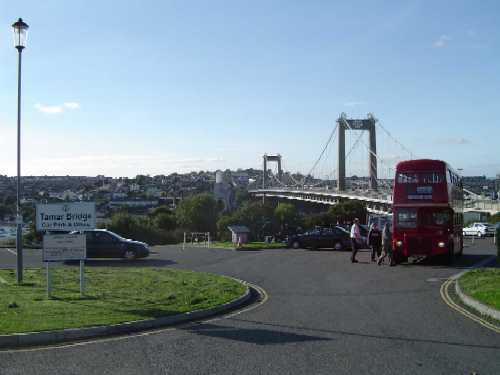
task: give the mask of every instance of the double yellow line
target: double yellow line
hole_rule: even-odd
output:
[[[443,283],[440,289],[440,293],[442,298],[447,305],[453,309],[457,311],[463,315],[471,319],[489,329],[497,333],[500,333],[500,327],[494,325],[474,314],[465,309],[457,304],[453,301],[449,294],[449,287],[455,284],[452,283],[457,282],[456,277],[451,277]]]

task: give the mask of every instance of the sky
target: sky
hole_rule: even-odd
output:
[[[0,174],[16,175],[17,52],[12,43],[12,23],[20,17],[30,25],[27,48],[23,51],[22,116],[22,175],[89,175],[128,176],[222,169],[261,168],[263,154],[282,154],[285,171],[308,173],[326,143],[341,112],[352,118],[364,118],[370,112],[378,119],[377,143],[380,175],[387,178],[395,161],[412,157],[443,159],[466,175],[494,175],[500,172],[500,121],[498,114],[500,99],[500,2],[492,1],[422,1],[170,1],[134,0],[0,1]],[[367,175],[366,135],[348,157],[347,174]],[[336,171],[336,145],[330,145],[313,173],[321,178]],[[354,145],[357,134],[348,134],[347,151]]]

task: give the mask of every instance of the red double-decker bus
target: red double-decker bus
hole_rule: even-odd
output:
[[[445,161],[422,159],[404,161],[397,164],[393,195],[393,247],[396,259],[403,262],[410,256],[423,256],[446,255],[448,262],[452,261],[455,255],[461,255],[463,251],[463,191],[461,178]]]

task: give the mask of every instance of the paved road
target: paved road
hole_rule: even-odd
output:
[[[144,335],[87,343],[83,345],[12,352],[0,352],[0,374],[301,374],[490,374],[500,374],[500,336],[450,309],[440,298],[439,289],[443,279],[495,252],[488,240],[482,240],[466,250],[466,254],[452,268],[433,263],[392,267],[379,267],[369,263],[369,253],[361,253],[359,264],[350,264],[348,253],[328,251],[276,250],[245,252],[211,249],[191,249],[183,251],[175,247],[163,247],[147,261],[136,263],[200,270],[239,277],[262,286],[269,293],[269,300],[257,308],[232,316]],[[13,265],[14,256],[0,248],[0,265]],[[36,252],[26,257],[28,263],[35,264],[39,261]],[[113,264],[126,264],[119,261]]]

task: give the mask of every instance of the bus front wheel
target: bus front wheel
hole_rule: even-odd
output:
[[[457,255],[457,257],[461,257],[463,254],[463,240],[460,240],[460,241],[459,245],[460,249]]]
[[[446,263],[447,265],[451,265],[453,263],[454,257],[454,248],[453,244],[450,244],[448,247],[448,253],[446,257]]]
[[[405,256],[398,252],[395,252],[393,256],[394,256],[394,262],[398,264],[403,263],[408,261],[408,257]]]

